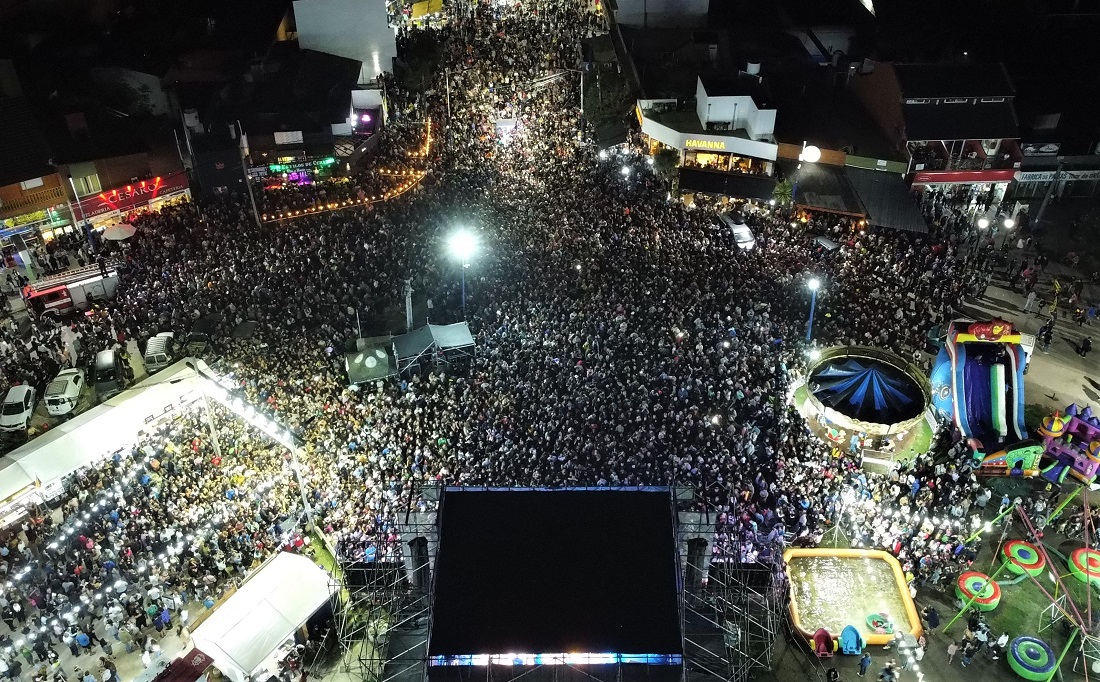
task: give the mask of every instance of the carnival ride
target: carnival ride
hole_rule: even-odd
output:
[[[1021,474],[1034,471],[1035,457],[1042,452],[1037,443],[1029,440],[1024,423],[1024,373],[1026,354],[1021,344],[1022,338],[1008,322],[997,319],[985,322],[952,322],[932,373],[933,405],[950,416],[979,460],[990,459],[990,465],[986,473]]]
[[[989,575],[976,571],[964,572],[956,581],[956,591],[961,607],[958,613],[946,623],[942,632],[947,633],[954,623],[968,610],[993,611],[1002,600],[1002,588],[995,579],[1005,571],[1016,576],[1005,584],[1030,581],[1050,604],[1040,617],[1036,633],[1016,637],[1008,647],[1007,656],[1010,667],[1022,679],[1037,682],[1046,682],[1052,679],[1079,637],[1080,660],[1084,665],[1084,677],[1087,682],[1089,670],[1100,673],[1100,638],[1090,633],[1089,625],[1092,621],[1092,587],[1100,585],[1100,553],[1091,548],[1089,534],[1086,528],[1083,547],[1068,552],[1063,561],[1069,572],[1062,575],[1041,539],[1042,535],[1023,508],[1013,504],[1000,513],[993,521],[984,525],[985,532],[1004,519],[1017,515],[1028,536],[1037,540],[1007,539],[1012,525],[1005,522],[995,560],[1001,562]],[[1064,620],[1069,624],[1069,636],[1060,653],[1056,654],[1049,643],[1039,637]],[[1084,608],[1079,607],[1062,579],[1071,575],[1087,585]],[[1047,519],[1048,523],[1082,492],[1085,514],[1089,512],[1086,486],[1080,486],[1054,509]],[[1055,586],[1053,595],[1039,578],[1046,572]],[[963,543],[969,543],[984,531],[980,529]]]

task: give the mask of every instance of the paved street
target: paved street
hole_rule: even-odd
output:
[[[1100,404],[1100,357],[1094,354],[1082,359],[1075,351],[1077,344],[1087,336],[1093,336],[1096,342],[1100,330],[1088,325],[1081,327],[1074,323],[1066,310],[1062,307],[1055,330],[1054,340],[1047,354],[1035,348],[1025,383],[1025,403],[1040,403],[1051,409],[1063,409],[1071,402]],[[991,316],[997,316],[1011,322],[1024,333],[1035,334],[1047,318],[1022,312],[1025,296],[1003,286],[990,286],[981,300],[963,306],[967,313],[978,319],[987,319]],[[1068,284],[1069,278],[1062,280]]]

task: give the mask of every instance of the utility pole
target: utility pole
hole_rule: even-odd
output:
[[[450,71],[448,66],[445,70],[446,96],[446,104],[447,108],[448,124],[450,123],[451,115],[451,108],[450,85]]]
[[[1034,224],[1037,225],[1041,222],[1043,215],[1052,197],[1055,186],[1060,182],[1063,172],[1063,167],[1064,163],[1061,160],[1051,180],[1050,184],[1034,220]]]
[[[244,179],[257,225],[261,225],[262,223],[257,207],[250,179],[248,173],[243,144],[244,136],[243,128],[237,119],[237,125],[240,137],[238,140],[238,150],[240,158],[243,177]]]
[[[405,295],[406,315],[407,331],[411,331],[414,323],[413,305],[412,292],[413,294],[412,279],[410,278],[405,280]]]

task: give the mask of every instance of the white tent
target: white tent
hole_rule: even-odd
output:
[[[304,556],[282,552],[276,555],[262,566],[227,600],[214,611],[192,634],[194,645],[209,655],[219,669],[234,682],[244,682],[336,592],[336,585],[327,573]]]
[[[123,446],[134,442],[139,431],[148,427],[149,422],[201,396],[203,380],[181,361],[80,415],[57,426],[9,453],[0,463],[0,501],[19,496],[29,482],[48,487],[68,475],[93,464]]]

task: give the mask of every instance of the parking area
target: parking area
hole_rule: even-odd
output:
[[[94,380],[91,368],[85,368],[87,375],[80,392],[78,403],[70,413],[60,416],[54,416],[48,413],[43,395],[38,395],[36,405],[26,434],[0,434],[0,448],[5,451],[13,449],[42,433],[92,408],[99,403],[95,395]],[[127,342],[127,350],[129,354],[129,363],[134,375],[134,383],[140,382],[148,376],[137,345],[133,339]]]

